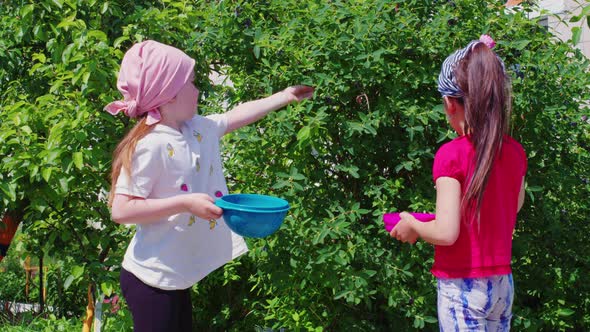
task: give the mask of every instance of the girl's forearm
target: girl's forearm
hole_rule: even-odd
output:
[[[437,198],[436,199],[436,219],[429,222],[421,222],[413,220],[412,226],[421,238],[430,243],[436,245],[448,246],[454,244],[459,236],[460,228],[460,223],[461,185],[458,180],[450,177],[439,177],[436,181]]]
[[[228,120],[228,126],[225,133],[227,133],[252,123],[262,118],[272,111],[282,108],[290,103],[288,96],[282,91],[265,98],[247,102],[239,105],[226,113]]]
[[[459,233],[458,231],[454,231],[453,227],[449,227],[448,222],[446,225],[443,221],[435,219],[429,222],[421,222],[416,220],[412,222],[412,227],[420,237],[427,242],[434,245],[449,246],[454,244],[458,237]]]
[[[146,199],[121,195],[116,195],[113,201],[112,212],[111,218],[117,223],[122,224],[152,224],[170,216],[180,213],[187,212],[187,208],[182,195],[158,199]]]

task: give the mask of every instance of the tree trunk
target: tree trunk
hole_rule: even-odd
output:
[[[45,290],[44,285],[44,281],[43,260],[43,252],[41,252],[41,254],[39,258],[39,300],[40,306],[39,313],[43,313],[44,311]]]
[[[84,320],[82,332],[90,332],[93,320],[94,311],[93,290],[92,283],[88,285],[88,304],[86,310],[86,317]]]

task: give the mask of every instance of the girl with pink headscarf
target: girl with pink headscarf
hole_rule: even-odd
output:
[[[265,98],[245,103],[225,113],[205,117],[196,115],[199,91],[193,83],[195,61],[179,49],[150,40],[133,45],[124,56],[116,84],[124,99],[106,105],[105,110],[114,115],[122,112],[126,116],[137,119],[137,123],[115,149],[111,175],[112,185],[109,201],[113,221],[122,224],[136,224],[136,230],[123,259],[120,279],[122,292],[132,313],[135,331],[192,331],[192,306],[189,290],[191,286],[222,265],[248,251],[243,238],[232,232],[222,221],[222,210],[214,204],[214,198],[229,193],[223,174],[218,140],[225,134],[259,120],[267,114],[292,103],[313,97],[314,88],[306,86],[293,86]]]

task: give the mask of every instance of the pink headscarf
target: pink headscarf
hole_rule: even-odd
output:
[[[151,125],[160,121],[161,117],[158,107],[162,106],[174,98],[185,84],[190,80],[194,69],[195,61],[179,49],[152,40],[148,40],[132,46],[125,54],[122,61],[117,82],[118,90],[123,94],[124,100],[110,103],[104,109],[111,114],[115,115],[122,111],[129,117],[134,118],[147,113],[146,125]]]

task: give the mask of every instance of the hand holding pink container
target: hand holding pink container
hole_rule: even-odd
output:
[[[390,232],[401,219],[400,213],[390,213],[384,214],[383,219],[384,225],[387,232]],[[431,221],[435,219],[435,214],[427,213],[408,212],[415,218],[420,221],[425,222]]]

